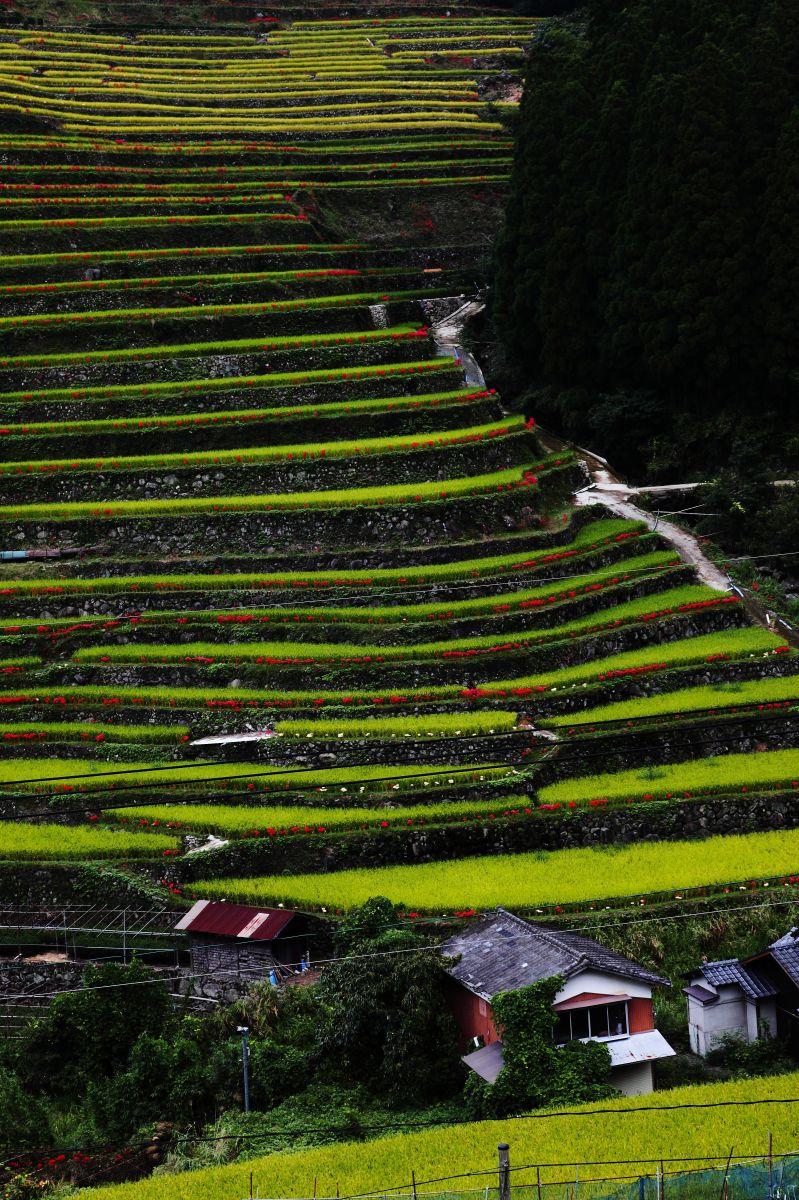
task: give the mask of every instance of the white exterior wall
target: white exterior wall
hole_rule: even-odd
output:
[[[615,995],[624,994],[636,998],[652,999],[652,987],[638,981],[596,971],[586,970],[569,978],[555,997],[554,1003],[562,1002],[582,993],[595,993],[601,995]]]
[[[750,1040],[747,1009],[754,1009],[754,1005],[747,1005],[742,989],[737,985],[724,985],[718,989],[719,1000],[713,1004],[703,1005],[689,996],[688,1005],[689,1034],[692,1051],[703,1056],[715,1047],[725,1034],[733,1034],[746,1041]],[[755,1030],[758,1021],[754,1015]]]
[[[612,1087],[619,1089],[625,1097],[651,1093],[654,1087],[653,1078],[653,1064],[648,1061],[619,1067],[611,1069],[609,1081]]]

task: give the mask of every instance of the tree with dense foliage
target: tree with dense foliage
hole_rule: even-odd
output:
[[[321,1052],[348,1078],[364,1082],[379,1093],[404,1104],[450,1095],[458,1086],[461,1078],[456,1026],[447,1006],[443,988],[446,978],[442,956],[412,929],[398,921],[393,904],[379,897],[356,909],[339,933],[338,945],[346,955],[326,970],[318,989],[328,1014],[321,1035]]]
[[[554,22],[536,42],[529,62],[505,227],[497,243],[493,321],[520,388],[535,388],[535,413],[576,439],[591,441],[623,469],[667,477],[710,474],[758,429],[766,431],[768,469],[791,474],[797,467],[799,344],[794,334],[799,318],[799,186],[799,27],[789,0],[636,0],[590,0],[585,24]]]
[[[609,1083],[610,1055],[604,1043],[573,1041],[561,1047],[556,1046],[554,1039],[556,1015],[552,1004],[564,981],[556,976],[517,990],[501,993],[492,999],[492,1010],[498,1027],[502,1032],[504,1066],[493,1085],[484,1084],[476,1075],[468,1082],[467,1097],[476,1115],[497,1116],[548,1106],[595,1101],[615,1094]]]

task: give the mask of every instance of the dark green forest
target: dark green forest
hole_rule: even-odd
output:
[[[792,0],[594,0],[587,9],[544,27],[529,62],[506,225],[497,243],[492,322],[506,358],[500,369],[542,423],[604,454],[621,470],[648,482],[717,478],[716,503],[728,503],[732,540],[753,536],[752,495],[743,504],[735,489],[742,482],[755,491],[768,479],[795,475],[799,461],[799,25]],[[756,501],[760,516],[777,500],[768,486]],[[790,522],[796,503],[783,496],[781,520]]]

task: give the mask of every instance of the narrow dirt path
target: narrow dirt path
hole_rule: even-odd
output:
[[[733,583],[729,576],[707,558],[698,539],[678,526],[638,507],[630,500],[631,495],[648,493],[650,489],[631,489],[618,477],[605,459],[583,448],[569,443],[538,426],[539,439],[546,449],[553,451],[568,450],[575,452],[581,465],[591,482],[574,495],[575,504],[582,505],[600,503],[610,511],[627,519],[641,521],[671,544],[683,560],[693,566],[699,579],[708,586],[724,592],[731,592],[739,597],[753,621],[799,649],[799,631],[775,611],[765,607],[751,590]]]

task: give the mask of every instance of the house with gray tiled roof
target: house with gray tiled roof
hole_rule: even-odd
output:
[[[704,963],[689,973],[689,984],[683,990],[687,998],[690,1045],[694,1053],[704,1056],[716,1047],[725,1036],[733,1035],[749,1043],[761,1036],[795,1035],[799,1002],[799,930],[793,929],[764,950],[743,960],[727,959]]]
[[[450,1006],[460,1029],[464,1063],[489,1082],[494,1082],[504,1063],[501,1033],[493,1019],[492,999],[501,992],[517,990],[557,975],[565,981],[554,999],[556,1022],[554,1035],[559,1045],[575,1039],[606,1042],[611,1058],[611,1083],[625,1094],[636,1095],[653,1089],[653,1061],[675,1053],[654,1026],[651,989],[669,982],[630,959],[583,935],[547,928],[499,908],[453,935],[441,948],[443,955],[458,960],[448,969]]]

